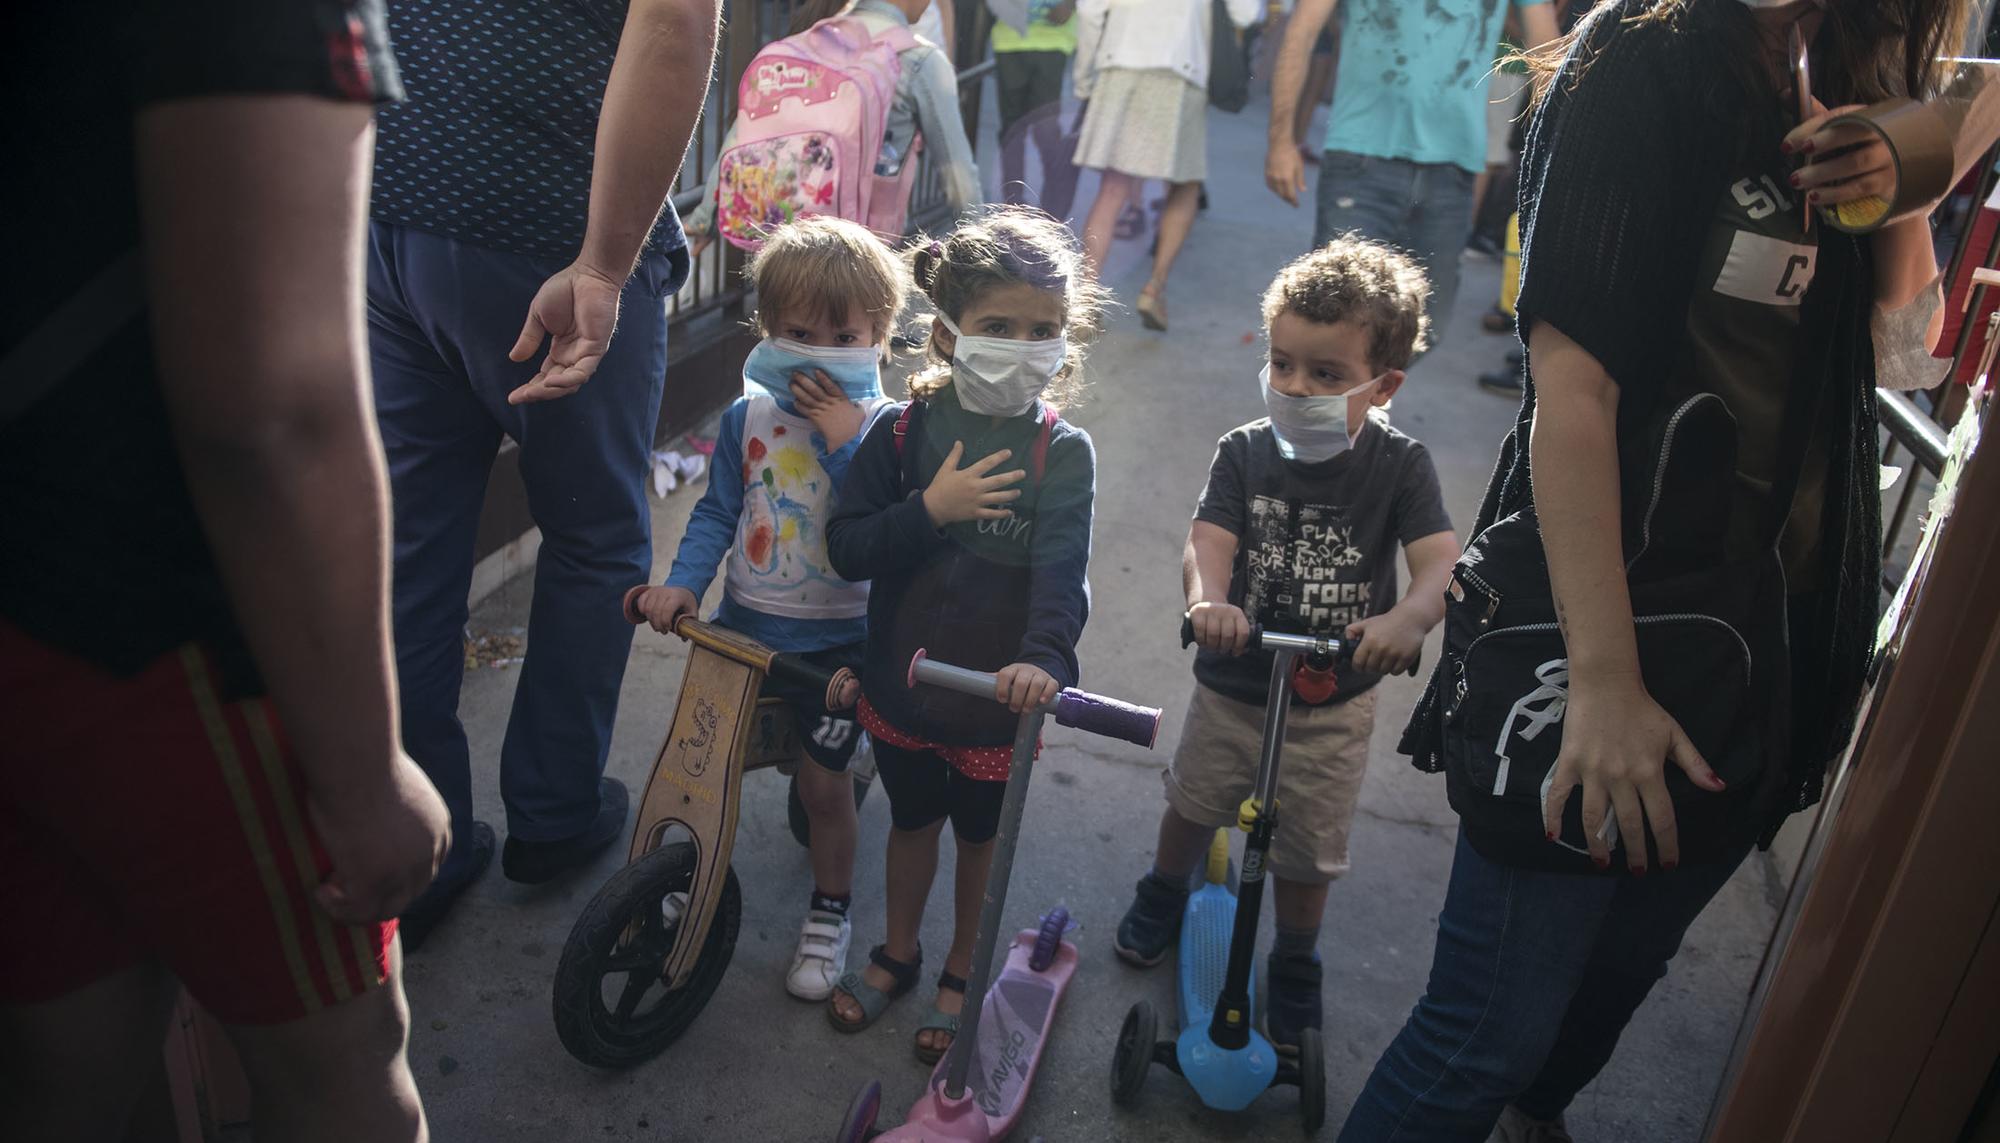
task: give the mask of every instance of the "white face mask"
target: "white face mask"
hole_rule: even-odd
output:
[[[1259,376],[1262,394],[1276,433],[1280,452],[1285,458],[1306,463],[1314,463],[1330,459],[1351,447],[1352,439],[1348,427],[1348,403],[1350,398],[1363,399],[1382,380],[1379,376],[1345,394],[1297,397],[1279,392],[1270,385],[1270,367],[1268,362]]]
[[[1008,417],[1028,412],[1066,362],[1068,345],[1063,337],[1034,341],[964,335],[949,318],[940,313],[937,320],[953,334],[954,387],[961,405],[970,413]]]

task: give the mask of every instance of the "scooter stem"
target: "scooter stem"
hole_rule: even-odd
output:
[[[1225,980],[1211,1019],[1209,1037],[1215,1045],[1226,1050],[1239,1050],[1248,1044],[1251,1018],[1249,989],[1265,876],[1265,861],[1275,823],[1277,778],[1291,696],[1291,676],[1301,652],[1289,648],[1274,651],[1259,766],[1252,796],[1259,810],[1251,828],[1239,877],[1237,906]]]
[[[1036,708],[1019,716],[1010,767],[976,936],[974,958],[958,1033],[951,1043],[944,1095],[951,1100],[964,1099],[982,1014],[983,1002],[992,981],[992,966],[1001,926],[1029,783],[1046,713]]]

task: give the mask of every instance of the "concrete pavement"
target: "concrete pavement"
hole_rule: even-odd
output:
[[[1240,116],[1211,115],[1211,209],[1200,219],[1169,289],[1173,332],[1153,335],[1123,312],[1093,351],[1091,397],[1072,417],[1095,436],[1100,462],[1091,618],[1080,649],[1088,688],[1167,708],[1166,730],[1153,753],[1052,728],[1033,790],[1008,912],[1022,926],[1059,900],[1081,921],[1079,967],[1018,1138],[1150,1140],[1289,1138],[1298,1130],[1294,1092],[1274,1090],[1242,1115],[1207,1112],[1177,1079],[1156,1068],[1137,1110],[1114,1109],[1107,1087],[1112,1044],[1126,1008],[1141,996],[1172,1013],[1172,965],[1137,972],[1111,955],[1110,936],[1152,849],[1161,771],[1177,740],[1192,678],[1177,639],[1179,550],[1218,435],[1260,414],[1258,297],[1275,268],[1306,246],[1311,219],[1273,199],[1261,186],[1263,112],[1255,105]],[[884,1081],[886,1121],[897,1123],[929,1072],[910,1055],[911,1030],[929,1005],[929,983],[861,1035],[836,1034],[817,1007],[788,998],[781,985],[810,882],[806,856],[786,830],[782,777],[752,775],[733,862],[745,892],[741,938],[720,989],[689,1035],[655,1061],[622,1074],[598,1073],[573,1061],[557,1042],[550,1015],[550,981],[575,914],[622,861],[623,847],[571,881],[531,890],[489,873],[408,969],[414,1066],[439,1140],[485,1143],[556,1140],[793,1140],[829,1138],[850,1095],[868,1078]],[[1392,748],[1419,684],[1404,679],[1384,684],[1371,764],[1353,837],[1354,872],[1334,887],[1325,930],[1329,1140],[1376,1058],[1422,990],[1456,828],[1439,778],[1415,772]],[[1697,1137],[1782,893],[1783,870],[1756,855],[1694,927],[1673,970],[1635,1019],[1616,1058],[1571,1111],[1571,1128],[1584,1143],[1684,1143]],[[1458,310],[1439,348],[1419,365],[1394,407],[1395,422],[1431,446],[1459,529],[1468,524],[1513,407],[1473,387],[1472,376],[1497,365],[1506,342],[1478,331],[1476,317],[1496,296],[1497,264],[1467,262]],[[665,731],[685,655],[677,642],[644,632],[634,643],[609,770],[638,792]],[[481,775],[480,812],[503,830],[496,761],[516,671],[481,669],[466,679],[463,713]],[[852,965],[881,937],[880,860],[888,816],[880,793],[863,809]],[[498,631],[525,625],[531,580],[522,576],[481,605],[473,626]],[[669,562],[699,487],[655,503],[660,570]],[[1143,241],[1125,244],[1107,277],[1128,303],[1143,281]],[[923,942],[934,951],[948,945],[948,872],[941,869]],[[1076,212],[1087,210],[1095,184],[1086,179]]]

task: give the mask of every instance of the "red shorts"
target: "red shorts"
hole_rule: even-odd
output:
[[[334,922],[316,907],[310,894],[331,868],[306,810],[302,774],[267,699],[221,702],[208,654],[194,644],[162,656],[134,678],[119,678],[0,622],[0,912],[11,919],[9,939],[0,942],[0,1004],[50,1001],[148,958],[168,967],[207,1010],[227,1024],[285,1023],[352,999],[384,981],[395,922],[355,927]]]

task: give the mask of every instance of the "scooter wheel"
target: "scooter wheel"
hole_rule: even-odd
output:
[[[1043,919],[1028,966],[1035,972],[1045,972],[1053,963],[1059,950],[1070,919],[1069,911],[1059,904]]]
[[[1315,1135],[1324,1123],[1326,1109],[1323,1046],[1320,1030],[1308,1028],[1302,1031],[1297,1062],[1299,1071],[1300,1111],[1303,1128],[1307,1136]]]
[[[787,799],[788,824],[795,841],[802,847],[810,847],[810,820],[799,793],[797,776],[795,772],[789,779]],[[873,784],[872,778],[857,777],[854,782],[854,801],[857,811],[866,800]]]
[[[740,922],[740,891],[733,869],[727,873],[710,926],[689,978],[680,988],[668,990],[659,975],[683,934],[683,917],[677,914],[674,899],[692,886],[698,868],[695,845],[676,841],[647,853],[612,877],[586,906],[576,922],[562,954],[554,986],[554,1017],[560,1041],[577,1060],[601,1068],[626,1068],[658,1055],[685,1032],[713,995],[733,953]]]
[[[1136,1099],[1144,1083],[1152,1061],[1157,1033],[1158,1017],[1151,1002],[1142,1000],[1132,1006],[1124,1022],[1115,1048],[1111,1084],[1113,1101],[1120,1106],[1130,1106]]]
[[[835,1137],[835,1143],[859,1143],[874,1138],[878,1133],[873,1126],[880,1110],[882,1090],[879,1081],[869,1081],[852,1099],[840,1128]]]

